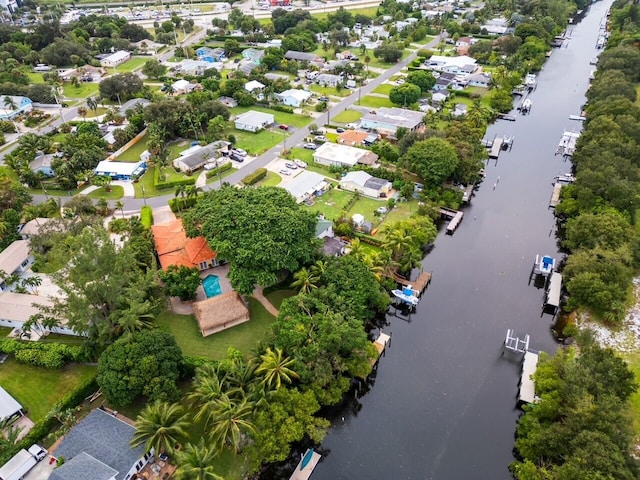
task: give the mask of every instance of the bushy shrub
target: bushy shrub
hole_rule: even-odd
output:
[[[196,203],[198,199],[195,196],[190,198],[174,198],[169,200],[169,204],[171,211],[175,213],[193,207]]]
[[[219,174],[231,169],[234,166],[229,162],[217,167],[216,167],[208,171],[207,170],[206,177],[208,179],[216,176]]]
[[[141,209],[140,218],[141,223],[144,227],[148,229],[153,223],[153,219],[152,208],[149,206],[144,205]]]
[[[21,363],[53,369],[62,368],[66,362],[76,362],[84,359],[84,353],[82,347],[53,343],[24,342],[12,339],[2,339],[0,342],[0,352],[8,354],[14,354],[17,361]]]
[[[270,108],[273,110],[281,112],[290,113],[294,113],[294,109],[291,107],[283,105],[275,104],[277,105],[272,105]]]
[[[253,185],[262,179],[266,177],[268,171],[264,168],[260,168],[243,178],[242,183],[247,186]]]

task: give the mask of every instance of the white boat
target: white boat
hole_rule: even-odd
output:
[[[526,74],[525,79],[525,85],[529,87],[534,87],[536,84],[537,83],[536,76],[535,74]]]
[[[545,277],[552,273],[554,269],[555,265],[555,258],[547,255],[540,256],[536,254],[536,260],[534,269],[534,273]]]
[[[560,154],[564,156],[571,157],[574,153],[576,146],[577,141],[580,136],[580,132],[575,132],[565,131],[562,136],[555,154]]]
[[[419,297],[417,296],[418,292],[415,290],[413,290],[411,285],[407,285],[402,288],[402,290],[396,290],[398,289],[390,290],[394,297],[400,300],[404,303],[415,306],[419,303]]]
[[[554,178],[555,181],[562,184],[569,184],[574,182],[575,178],[572,174],[568,173],[564,173],[559,175],[555,177]]]
[[[525,99],[522,103],[520,110],[523,115],[529,113],[531,109],[532,105],[532,101],[529,99]]]

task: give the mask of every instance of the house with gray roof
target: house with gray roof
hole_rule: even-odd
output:
[[[39,172],[48,177],[53,177],[54,173],[52,163],[56,157],[54,154],[44,154],[40,152],[36,155],[35,159],[30,162],[29,163],[30,170],[35,173]]]
[[[143,109],[152,102],[144,98],[135,98],[129,100],[121,105],[119,109],[119,113],[124,116],[129,109],[135,109],[139,104]]]
[[[50,480],[75,480],[80,479],[103,480],[129,480],[147,464],[152,456],[152,452],[146,452],[142,446],[133,448],[129,445],[135,433],[135,428],[112,414],[100,409],[95,409],[68,432],[52,454],[56,459],[65,458],[65,463],[51,474]],[[86,476],[75,476],[83,472]],[[70,467],[62,468],[70,463]]]
[[[397,129],[401,127],[411,131],[417,131],[423,124],[423,120],[424,114],[421,112],[395,107],[390,108],[382,107],[371,111],[362,116],[360,127],[366,129],[375,130],[381,133],[386,132],[395,135]]]
[[[204,167],[206,163],[213,159],[218,158],[228,151],[230,143],[225,141],[220,140],[211,143],[205,146],[195,145],[182,152],[178,158],[174,159],[173,163],[174,167],[185,173],[192,173],[197,170]]]
[[[241,52],[242,58],[253,63],[256,65],[260,65],[261,61],[265,54],[264,50],[261,50],[253,48],[247,48]]]
[[[322,62],[322,59],[318,55],[311,53],[302,52],[298,51],[290,50],[285,53],[284,58],[288,60],[293,60],[305,62]]]
[[[386,198],[392,189],[392,184],[387,180],[375,177],[363,171],[352,171],[343,176],[339,183],[341,189],[348,191],[361,193],[363,195],[374,198]]]
[[[322,86],[335,87],[344,80],[342,76],[326,73],[324,73],[317,76],[315,80],[318,85]]]
[[[289,182],[281,186],[286,190],[295,198],[297,203],[309,200],[316,196],[320,195],[326,191],[329,187],[329,185],[325,180],[324,176],[318,173],[305,170],[303,170]]]

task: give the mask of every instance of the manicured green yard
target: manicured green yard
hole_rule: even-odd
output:
[[[87,109],[87,113],[86,118],[94,118],[103,115],[107,113],[107,109],[103,107],[97,107],[95,111],[90,109]]]
[[[319,95],[342,97],[346,97],[351,95],[352,91],[343,87],[340,91],[333,87],[325,87],[315,84],[313,84],[308,87],[311,91],[321,94]]]
[[[0,338],[3,338],[7,336],[13,329],[14,328],[8,327],[0,327]]]
[[[282,177],[274,172],[270,171],[268,171],[266,177],[257,184],[257,186],[276,186],[282,181]]]
[[[277,128],[273,128],[270,130],[265,130],[255,133],[234,129],[226,132],[232,134],[236,137],[236,146],[245,150],[252,155],[256,155],[261,154],[280,143],[286,138],[286,134],[281,130]]]
[[[292,114],[284,112],[281,112],[258,106],[253,106],[249,107],[236,107],[231,109],[232,115],[237,115],[251,110],[258,111],[274,115],[276,124],[285,124],[290,126],[299,127],[305,126],[312,121],[312,117],[308,116],[304,116],[297,114]]]
[[[111,192],[105,192],[105,187],[101,187],[98,189],[91,192],[87,195],[90,198],[103,198],[107,200],[118,200],[124,196],[124,190],[122,186],[116,185],[111,187]]]
[[[26,72],[27,77],[28,77],[31,84],[45,83],[43,77],[43,73],[41,72],[33,72],[29,71],[31,72]]]
[[[370,55],[371,61],[369,64],[369,67],[382,68],[387,69],[396,64],[390,63],[385,62],[380,59],[376,58],[373,54]],[[408,49],[404,49],[403,51],[402,58],[403,59],[407,58],[412,52]]]
[[[130,72],[144,65],[147,61],[151,59],[151,57],[133,57],[125,62],[115,67],[116,73],[121,73]],[[112,73],[110,68],[108,73]]]
[[[394,107],[393,103],[387,98],[374,96],[365,96],[359,101],[359,105],[375,108],[386,107]]]
[[[310,166],[314,161],[313,156],[313,151],[308,149],[295,147],[290,149],[290,151],[292,158],[296,158],[301,160],[305,162]]]
[[[143,198],[142,188],[144,187],[144,196],[148,198],[149,197],[171,194],[176,190],[174,189],[156,190],[154,183],[154,172],[155,166],[153,166],[148,168],[146,172],[140,178],[138,182],[133,183],[135,192],[135,198]],[[167,176],[167,180],[173,180],[186,178],[184,174],[178,173],[171,167],[165,167],[163,170],[163,174]]]
[[[65,82],[63,86],[63,93],[65,97],[70,98],[81,98],[83,99],[93,95],[97,94],[98,90],[98,83],[90,82],[86,82],[80,83],[77,88],[70,83]]]
[[[351,110],[347,109],[334,116],[332,120],[339,123],[346,123],[355,122],[362,117],[362,112],[355,110]]]
[[[386,224],[392,224],[397,222],[408,218],[417,213],[419,207],[418,200],[415,199],[408,202],[397,202],[393,210],[390,211],[387,215],[384,222]]]
[[[286,299],[296,295],[297,291],[290,289],[282,289],[280,290],[276,290],[265,295],[268,300],[278,309],[279,309],[283,301]]]
[[[270,326],[274,319],[257,300],[249,297],[249,305],[251,316],[250,321],[216,334],[203,338],[194,317],[190,315],[180,315],[166,311],[160,314],[155,321],[158,327],[173,334],[178,344],[186,355],[205,357],[213,359],[221,359],[226,356],[228,348],[232,347],[238,349],[247,357],[259,341],[267,337]]]
[[[53,370],[21,364],[17,362],[12,358],[8,358],[0,367],[0,384],[20,403],[28,410],[28,416],[34,421],[41,419],[50,411],[56,403],[86,380],[96,374],[96,367],[87,365],[69,365],[61,370]]]
[[[356,202],[353,207],[349,211],[349,215],[352,215],[358,213],[364,216],[366,220],[371,222],[375,225],[380,221],[380,217],[375,216],[374,213],[376,209],[382,206],[387,206],[387,202],[386,199],[378,200],[369,197],[361,196]]]
[[[117,157],[117,161],[124,162],[140,162],[140,156],[146,149],[147,151],[146,139],[142,137],[142,139],[125,151],[119,156]]]
[[[338,218],[341,211],[343,211],[353,195],[352,193],[344,191],[335,188],[330,190],[326,193],[319,197],[315,197],[313,206],[305,207],[313,211],[317,211],[323,214],[327,219],[334,220]]]
[[[382,84],[381,84],[373,90],[373,93],[376,93],[388,95],[393,87],[394,86],[388,83],[384,83]]]

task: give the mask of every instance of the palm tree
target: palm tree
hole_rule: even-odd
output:
[[[175,448],[187,434],[186,430],[190,425],[186,415],[184,414],[183,407],[177,404],[169,404],[165,402],[156,401],[152,404],[147,405],[138,416],[136,420],[136,431],[130,443],[134,447],[144,445],[146,451],[155,450],[156,454],[163,453],[173,454]]]
[[[87,107],[92,110],[93,110],[94,114],[94,116],[97,111],[98,105],[98,100],[93,97],[88,97],[86,101]]]
[[[41,277],[37,275],[33,275],[22,280],[22,284],[23,286],[31,288],[33,293],[38,296],[38,287],[42,285],[42,279]]]
[[[264,376],[262,382],[269,388],[278,390],[283,382],[291,384],[293,379],[299,379],[298,374],[290,368],[294,364],[295,360],[284,355],[282,350],[277,347],[274,352],[269,346],[261,357],[262,362],[254,373]]]
[[[466,120],[472,125],[477,128],[485,127],[490,115],[490,110],[486,107],[482,106],[480,99],[474,99],[472,106],[468,110],[466,117]]]
[[[391,252],[392,258],[397,261],[403,256],[404,252],[411,248],[413,244],[413,238],[403,229],[391,229],[386,232],[386,236],[383,247]]]
[[[198,368],[194,382],[192,392],[188,395],[188,399],[196,406],[197,410],[194,416],[194,420],[203,423],[206,430],[213,419],[212,408],[221,396],[224,389],[223,381],[224,375],[222,379],[217,368],[210,364]]]
[[[327,261],[325,260],[317,260],[310,268],[310,270],[311,274],[320,278],[325,274],[327,265]]]
[[[8,108],[12,111],[17,110],[18,106],[15,101],[12,97],[7,95],[8,96],[5,96],[3,100],[4,106]]]
[[[294,282],[291,283],[291,287],[299,289],[300,293],[307,294],[313,289],[317,288],[317,284],[319,280],[319,277],[313,275],[306,267],[302,267],[298,272],[294,273]]]
[[[120,210],[122,215],[123,220],[124,218],[124,204],[121,200],[117,200],[115,204],[115,206],[116,210]]]
[[[255,427],[251,421],[253,414],[253,405],[245,399],[238,401],[230,398],[225,394],[222,395],[215,405],[214,412],[213,428],[210,433],[211,438],[217,446],[221,447],[228,446],[236,453],[240,452],[242,448],[244,436],[248,431],[255,432]]]
[[[88,113],[87,107],[81,106],[77,108],[78,113],[83,119],[83,121],[86,121],[86,117]]]
[[[221,476],[215,474],[213,465],[216,457],[216,451],[212,448],[208,448],[201,438],[201,442],[196,446],[189,444],[186,445],[183,451],[178,452],[176,456],[178,467],[174,474],[175,480],[224,480]]]

